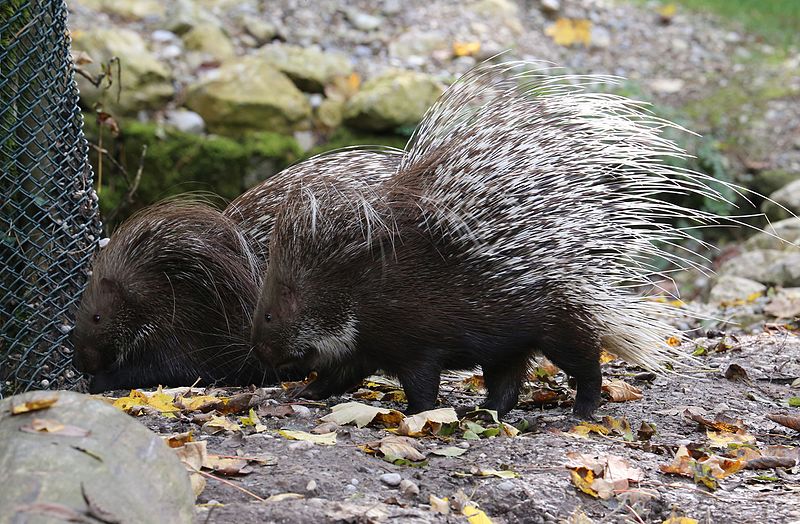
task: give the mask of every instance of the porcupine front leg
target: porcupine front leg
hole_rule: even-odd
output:
[[[396,372],[398,378],[401,383],[408,402],[406,414],[413,414],[429,410],[434,408],[436,404],[440,382],[441,367],[432,362],[423,362],[418,364],[412,369],[404,369]]]
[[[356,387],[366,376],[375,371],[375,369],[361,364],[350,363],[346,364],[343,363],[333,367],[324,368],[317,371],[318,376],[315,380],[308,384],[297,388],[289,392],[290,395],[298,396],[313,400],[322,400],[332,396],[343,394],[347,391]]]
[[[479,408],[493,410],[497,412],[498,417],[502,417],[516,406],[522,385],[528,374],[528,367],[529,355],[527,352],[519,357],[506,361],[501,364],[493,363],[486,363],[482,364],[483,377],[487,391],[487,397]]]

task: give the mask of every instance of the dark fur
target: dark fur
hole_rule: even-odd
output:
[[[89,284],[81,299],[72,338],[75,349],[75,365],[79,370],[93,375],[91,391],[163,385],[190,385],[199,379],[205,384],[246,385],[276,378],[253,357],[247,337],[250,327],[250,316],[258,289],[257,265],[234,222],[209,206],[198,202],[172,201],[153,206],[129,219],[115,232],[107,246],[96,255]]]

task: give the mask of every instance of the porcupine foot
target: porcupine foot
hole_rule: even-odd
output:
[[[441,368],[432,362],[426,362],[413,369],[398,371],[397,376],[403,387],[408,403],[406,414],[410,415],[429,410],[435,407],[437,399],[441,372]]]
[[[563,350],[549,353],[545,351],[545,356],[567,374],[576,380],[576,395],[573,407],[573,413],[581,419],[592,420],[594,412],[600,404],[601,395],[602,375],[599,360],[599,349],[580,352],[567,352]]]
[[[340,365],[335,368],[326,368],[319,371],[316,379],[309,383],[299,386],[287,391],[289,396],[297,396],[312,400],[323,400],[329,397],[342,394],[358,386],[364,378],[372,372],[359,366],[350,366]]]
[[[506,361],[501,365],[482,365],[483,376],[488,396],[480,406],[481,409],[492,410],[496,411],[498,418],[501,418],[517,405],[521,387],[527,375],[529,355],[527,353],[516,358]]]

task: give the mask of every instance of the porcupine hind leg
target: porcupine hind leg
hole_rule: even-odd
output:
[[[602,379],[601,369],[599,360],[600,352],[599,342],[589,342],[585,340],[577,340],[573,337],[568,337],[559,344],[541,348],[543,354],[557,366],[576,381],[576,396],[573,411],[575,415],[583,419],[591,420],[594,412],[600,404]]]
[[[396,371],[396,375],[401,383],[408,402],[406,413],[413,414],[432,409],[435,407],[440,383],[441,367],[433,362],[424,362],[412,368],[409,368]]]

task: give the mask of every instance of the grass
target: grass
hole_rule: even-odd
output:
[[[662,4],[676,4],[695,11],[710,12],[739,24],[748,31],[759,35],[771,44],[785,46],[796,45],[800,44],[800,0],[661,0]]]

